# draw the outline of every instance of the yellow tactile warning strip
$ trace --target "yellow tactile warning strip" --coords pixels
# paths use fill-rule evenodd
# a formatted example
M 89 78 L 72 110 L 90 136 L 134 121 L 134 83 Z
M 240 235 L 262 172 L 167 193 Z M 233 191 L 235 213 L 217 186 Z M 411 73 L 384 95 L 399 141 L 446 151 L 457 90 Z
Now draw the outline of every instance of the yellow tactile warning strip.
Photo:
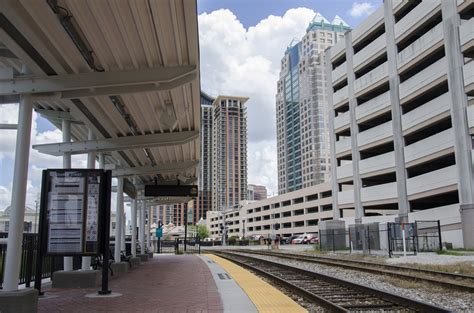
M 302 307 L 290 298 L 266 282 L 243 268 L 227 260 L 217 256 L 216 255 L 206 254 L 207 257 L 213 260 L 226 270 L 249 297 L 257 308 L 259 312 L 278 313 L 294 313 L 307 312 L 307 310 Z

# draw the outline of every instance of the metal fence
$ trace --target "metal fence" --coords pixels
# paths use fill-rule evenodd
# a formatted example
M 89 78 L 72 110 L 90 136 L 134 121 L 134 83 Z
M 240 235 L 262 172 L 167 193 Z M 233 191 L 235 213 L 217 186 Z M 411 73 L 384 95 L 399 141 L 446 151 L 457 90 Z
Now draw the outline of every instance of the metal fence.
M 319 237 L 320 243 L 318 248 L 322 251 L 327 251 L 345 253 L 361 252 L 365 254 L 383 254 L 391 256 L 399 254 L 415 254 L 418 252 L 436 251 L 442 248 L 441 234 L 439 221 L 417 221 L 413 223 L 379 223 L 357 224 L 349 225 L 349 230 L 342 228 L 320 230 Z
M 176 241 L 176 248 L 175 253 L 178 254 L 200 254 L 200 241 L 199 237 L 195 238 L 188 238 L 180 237 L 175 239 Z
M 37 253 L 37 249 L 38 235 L 35 233 L 24 233 L 23 235 L 21 255 L 21 261 L 19 284 L 25 284 L 28 288 L 35 279 L 35 268 Z M 60 270 L 63 270 L 63 257 L 45 257 L 43 263 L 42 278 L 50 278 L 53 272 Z M 0 274 L 0 289 L 3 285 L 7 245 L 5 244 L 0 244 L 0 256 L 1 260 L 0 265 L 1 265 Z M 81 257 L 73 257 L 73 269 L 81 269 Z M 9 237 L 7 232 L 0 233 L 0 238 L 5 238 Z
M 421 252 L 430 251 L 441 250 L 442 248 L 441 230 L 440 221 L 439 220 L 435 221 L 415 221 L 415 231 L 417 235 L 417 242 L 416 240 L 417 247 L 417 251 Z
M 201 239 L 193 237 L 189 238 L 182 237 L 178 237 L 173 239 L 164 239 L 160 238 L 160 240 L 155 240 L 155 252 L 161 254 L 165 253 L 184 254 L 200 254 L 201 248 Z
M 175 239 L 160 239 L 162 240 L 157 240 L 157 246 L 155 251 L 157 251 L 157 253 L 166 253 L 170 254 L 174 253 L 176 254 L 177 249 L 176 245 L 177 243 Z

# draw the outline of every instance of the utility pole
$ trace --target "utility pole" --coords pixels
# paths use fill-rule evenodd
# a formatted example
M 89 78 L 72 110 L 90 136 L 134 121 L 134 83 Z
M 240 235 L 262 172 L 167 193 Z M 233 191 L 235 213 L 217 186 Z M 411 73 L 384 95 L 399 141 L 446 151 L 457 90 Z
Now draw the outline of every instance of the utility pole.
M 225 211 L 221 211 L 222 216 L 223 214 L 222 221 L 222 246 L 226 246 L 227 227 L 226 218 L 226 211 L 224 210 Z

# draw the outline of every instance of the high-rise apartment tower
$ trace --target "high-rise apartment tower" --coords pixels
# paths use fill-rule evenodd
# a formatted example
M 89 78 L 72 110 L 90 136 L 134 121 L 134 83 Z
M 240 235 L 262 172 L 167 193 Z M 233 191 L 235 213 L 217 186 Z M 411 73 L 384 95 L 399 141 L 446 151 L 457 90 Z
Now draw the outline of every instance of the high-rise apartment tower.
M 212 196 L 213 210 L 224 210 L 237 207 L 240 201 L 247 199 L 247 119 L 245 102 L 249 99 L 244 97 L 218 96 L 214 101 L 212 107 L 213 120 L 212 123 Z
M 197 205 L 195 205 L 196 211 L 196 218 L 199 222 L 200 218 L 206 219 L 206 211 L 211 210 L 212 204 L 212 124 L 213 120 L 212 111 L 212 104 L 215 99 L 203 92 L 201 92 L 201 116 L 200 139 L 200 165 L 198 178 L 199 192 L 197 200 Z

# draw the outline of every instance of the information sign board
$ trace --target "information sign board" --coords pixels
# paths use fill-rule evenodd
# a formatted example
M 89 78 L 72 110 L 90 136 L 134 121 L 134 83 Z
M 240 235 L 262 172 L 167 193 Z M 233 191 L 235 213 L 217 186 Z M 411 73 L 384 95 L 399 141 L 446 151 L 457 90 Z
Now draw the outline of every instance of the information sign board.
M 58 170 L 45 170 L 46 183 L 42 188 L 43 195 L 46 200 L 46 212 L 42 230 L 46 236 L 46 254 L 51 255 L 97 255 L 100 251 L 100 237 L 101 213 L 103 209 L 101 191 L 106 189 L 100 184 L 105 182 L 103 170 L 60 169 Z

